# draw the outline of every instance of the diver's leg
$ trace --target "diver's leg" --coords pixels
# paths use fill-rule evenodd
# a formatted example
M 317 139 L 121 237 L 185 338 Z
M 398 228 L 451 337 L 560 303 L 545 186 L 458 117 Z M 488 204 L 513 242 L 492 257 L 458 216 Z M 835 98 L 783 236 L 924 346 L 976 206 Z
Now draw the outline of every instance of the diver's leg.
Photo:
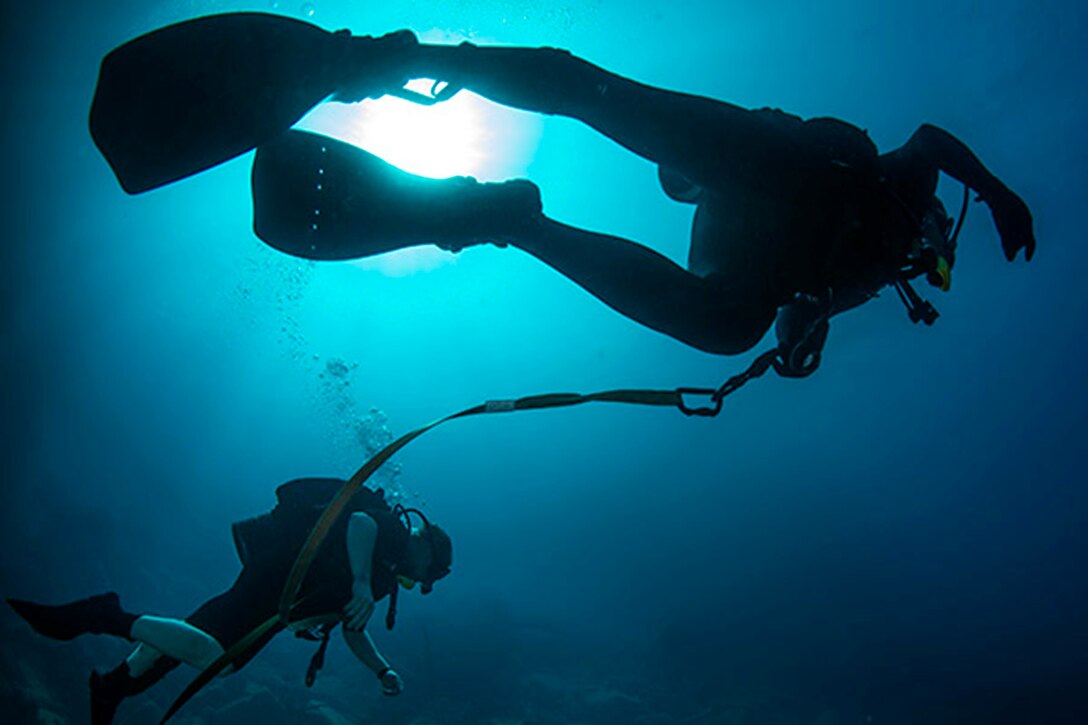
M 628 149 L 660 165 L 676 168 L 695 182 L 710 184 L 728 168 L 773 162 L 789 154 L 788 124 L 767 122 L 768 115 L 709 98 L 665 90 L 633 81 L 605 70 L 563 50 L 551 48 L 483 47 L 464 44 L 457 46 L 421 45 L 415 52 L 410 74 L 433 77 L 467 88 L 497 102 L 524 110 L 568 116 L 582 121 Z
M 182 620 L 149 616 L 140 616 L 131 628 L 131 639 L 145 644 L 174 659 L 191 665 L 199 669 L 204 669 L 224 653 L 223 646 L 207 633 Z
M 39 633 L 55 639 L 68 640 L 84 634 L 106 634 L 137 641 L 141 643 L 119 666 L 104 674 L 93 671 L 89 679 L 92 725 L 107 725 L 112 721 L 117 708 L 124 698 L 143 692 L 183 661 L 200 668 L 207 667 L 224 649 L 206 633 L 180 620 L 136 615 L 122 609 L 117 593 L 110 592 L 63 605 L 44 605 L 22 600 L 8 600 L 9 604 Z
M 122 608 L 117 593 L 110 592 L 63 605 L 44 605 L 22 600 L 8 600 L 10 605 L 40 634 L 59 640 L 69 640 L 83 634 L 105 634 L 142 642 L 175 659 L 203 668 L 221 654 L 223 649 L 212 637 L 182 620 L 132 614 Z
M 690 273 L 666 258 L 644 246 L 621 238 L 590 232 L 543 218 L 534 229 L 512 240 L 511 244 L 531 254 L 571 279 L 610 307 L 635 321 L 703 351 L 719 354 L 738 354 L 755 345 L 769 327 L 776 313 L 776 305 L 754 303 L 731 294 L 724 280 L 709 279 Z

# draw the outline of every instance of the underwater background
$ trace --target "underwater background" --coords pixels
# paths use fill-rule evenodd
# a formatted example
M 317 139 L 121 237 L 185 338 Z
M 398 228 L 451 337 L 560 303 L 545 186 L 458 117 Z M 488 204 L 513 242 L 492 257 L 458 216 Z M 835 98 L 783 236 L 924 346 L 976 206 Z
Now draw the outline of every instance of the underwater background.
M 986 208 L 974 204 L 961 237 L 953 292 L 933 299 L 943 315 L 933 328 L 911 325 L 893 292 L 835 320 L 820 371 L 800 382 L 768 375 L 730 398 L 718 419 L 686 418 L 673 410 L 602 404 L 454 421 L 407 447 L 378 478 L 443 525 L 455 539 L 454 571 L 425 599 L 407 592 L 393 633 L 371 625 L 379 646 L 406 681 L 404 695 L 389 699 L 335 636 L 326 668 L 310 691 L 302 683 L 313 646 L 283 634 L 240 674 L 214 682 L 177 716 L 176 723 L 603 723 L 1088 723 L 1088 547 L 1085 241 L 1088 5 L 1072 2 L 707 2 L 456 0 L 201 2 L 3 3 L 0 36 L 3 59 L 2 440 L 0 595 L 57 603 L 115 589 L 129 610 L 180 616 L 229 586 L 238 570 L 229 524 L 271 508 L 277 484 L 299 476 L 349 476 L 376 448 L 409 429 L 482 401 L 544 392 L 715 385 L 744 367 L 772 338 L 736 359 L 705 355 L 626 320 L 523 252 L 486 246 L 363 263 L 307 263 L 266 248 L 250 230 L 249 155 L 183 182 L 133 198 L 123 193 L 90 140 L 86 119 L 100 58 L 115 45 L 158 26 L 212 12 L 262 9 L 368 35 L 412 27 L 424 40 L 558 46 L 642 82 L 805 116 L 835 115 L 865 128 L 883 151 L 899 145 L 924 121 L 952 130 L 1033 209 L 1039 248 L 1033 263 L 1006 263 Z M 475 126 L 451 141 L 438 134 L 450 124 L 421 117 L 412 128 L 432 154 L 472 146 L 438 173 L 533 178 L 553 219 L 638 240 L 682 263 L 692 211 L 660 193 L 653 166 L 570 119 L 540 118 L 470 99 Z M 38 637 L 6 607 L 0 613 L 0 721 L 85 723 L 87 672 L 114 667 L 128 647 L 101 636 L 61 644 Z M 122 705 L 116 723 L 155 723 L 194 673 L 179 669 L 164 684 Z M 307 124 L 364 144 L 371 140 L 346 109 L 319 110 Z M 957 184 L 940 189 L 950 212 L 959 208 Z

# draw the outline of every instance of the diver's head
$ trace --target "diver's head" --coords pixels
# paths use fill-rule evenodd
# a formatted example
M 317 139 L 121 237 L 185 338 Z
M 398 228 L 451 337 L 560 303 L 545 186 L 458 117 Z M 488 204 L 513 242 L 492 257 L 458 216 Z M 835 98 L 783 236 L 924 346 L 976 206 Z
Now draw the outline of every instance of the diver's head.
M 409 537 L 405 564 L 400 573 L 401 584 L 410 589 L 418 581 L 421 585 L 421 592 L 426 595 L 431 591 L 435 582 L 449 574 L 452 563 L 452 541 L 448 534 L 440 527 L 432 523 L 417 511 L 411 510 L 422 518 L 421 526 L 412 530 Z
M 951 283 L 951 270 L 955 262 L 956 244 L 952 234 L 953 221 L 938 198 L 935 195 L 921 221 L 921 242 L 923 249 L 935 255 L 934 268 L 927 273 L 927 282 L 947 292 Z

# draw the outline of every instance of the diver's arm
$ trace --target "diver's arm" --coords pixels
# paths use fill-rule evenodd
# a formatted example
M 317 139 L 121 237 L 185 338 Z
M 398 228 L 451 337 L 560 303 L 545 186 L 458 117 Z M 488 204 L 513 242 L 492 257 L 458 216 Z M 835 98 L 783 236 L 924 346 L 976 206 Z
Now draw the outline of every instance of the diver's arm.
M 985 167 L 977 157 L 964 143 L 948 132 L 933 125 L 925 124 L 919 127 L 899 153 L 909 161 L 922 160 L 923 164 L 943 172 L 974 190 L 989 207 L 1000 235 L 1006 257 L 1011 261 L 1020 249 L 1025 249 L 1025 259 L 1031 260 L 1036 244 L 1032 228 L 1032 217 L 1026 204 Z
M 383 671 L 390 667 L 388 662 L 377 649 L 366 629 L 354 631 L 345 628 L 343 631 L 345 640 L 351 650 L 363 665 L 377 676 Z
M 352 514 L 348 522 L 346 537 L 346 542 L 350 567 L 353 579 L 352 588 L 352 596 L 344 611 L 344 632 L 351 630 L 362 631 L 375 607 L 370 583 L 372 560 L 378 529 L 375 520 L 361 511 Z
M 918 156 L 926 160 L 933 167 L 945 173 L 976 191 L 978 195 L 989 203 L 989 199 L 1012 193 L 1001 181 L 989 171 L 966 145 L 950 133 L 938 127 L 928 124 L 923 124 L 914 133 L 902 149 L 908 156 Z
M 369 634 L 366 630 L 353 631 L 345 628 L 344 633 L 345 640 L 351 650 L 363 665 L 379 678 L 384 694 L 395 695 L 400 693 L 402 689 L 402 684 L 399 676 L 391 667 L 388 662 L 377 649 Z

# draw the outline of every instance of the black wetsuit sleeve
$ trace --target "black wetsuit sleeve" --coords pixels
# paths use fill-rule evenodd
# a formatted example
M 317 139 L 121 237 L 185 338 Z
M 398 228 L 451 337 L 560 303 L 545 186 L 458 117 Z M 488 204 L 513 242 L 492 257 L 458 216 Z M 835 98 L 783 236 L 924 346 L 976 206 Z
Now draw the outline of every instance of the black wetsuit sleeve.
M 933 125 L 923 124 L 914 133 L 902 150 L 905 155 L 930 174 L 940 170 L 974 190 L 986 201 L 1012 192 L 995 176 L 991 173 L 965 144 L 950 133 Z
M 990 208 L 1007 258 L 1011 261 L 1020 249 L 1025 249 L 1025 258 L 1031 260 L 1036 245 L 1032 215 L 1023 200 L 987 169 L 979 159 L 965 144 L 950 133 L 935 126 L 923 124 L 902 148 L 885 156 L 892 177 L 890 181 L 908 203 L 923 208 L 936 189 L 937 172 L 943 172 L 974 190 Z

